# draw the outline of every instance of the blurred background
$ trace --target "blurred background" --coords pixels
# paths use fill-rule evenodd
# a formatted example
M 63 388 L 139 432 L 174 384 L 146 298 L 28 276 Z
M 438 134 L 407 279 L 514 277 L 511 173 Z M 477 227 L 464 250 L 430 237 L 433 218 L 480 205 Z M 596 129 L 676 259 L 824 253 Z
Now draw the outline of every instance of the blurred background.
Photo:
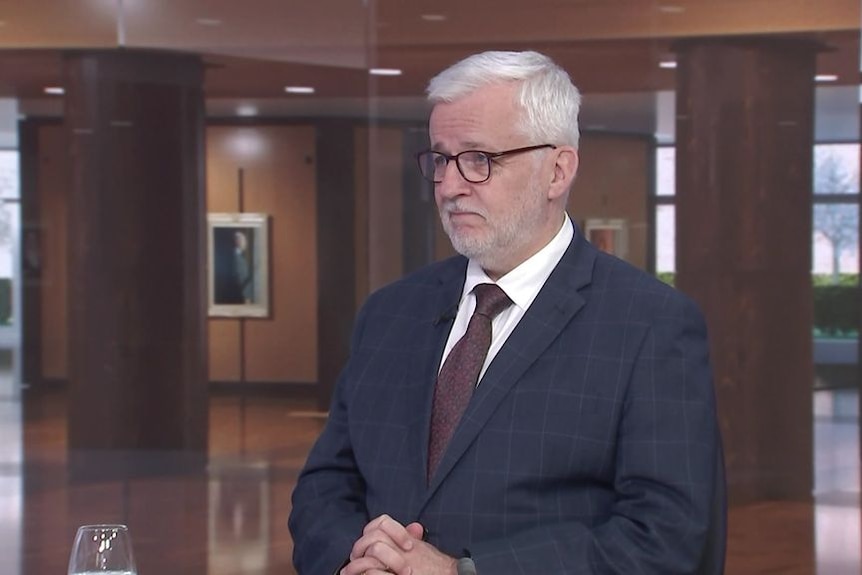
M 417 175 L 414 155 L 428 146 L 424 89 L 431 76 L 469 54 L 490 49 L 541 50 L 563 66 L 583 93 L 581 165 L 568 208 L 573 220 L 594 243 L 669 282 L 701 304 L 709 325 L 731 505 L 728 573 L 858 574 L 862 568 L 860 513 L 859 340 L 860 0 L 436 0 L 245 0 L 7 0 L 0 2 L 0 575 L 63 573 L 78 524 L 118 522 L 129 524 L 141 573 L 292 573 L 286 517 L 295 476 L 321 427 L 337 375 L 345 359 L 354 315 L 369 292 L 452 251 L 437 221 L 432 188 Z M 216 261 L 220 283 L 243 275 L 246 295 L 223 301 L 214 289 Z M 239 247 L 215 242 L 239 230 L 248 238 Z

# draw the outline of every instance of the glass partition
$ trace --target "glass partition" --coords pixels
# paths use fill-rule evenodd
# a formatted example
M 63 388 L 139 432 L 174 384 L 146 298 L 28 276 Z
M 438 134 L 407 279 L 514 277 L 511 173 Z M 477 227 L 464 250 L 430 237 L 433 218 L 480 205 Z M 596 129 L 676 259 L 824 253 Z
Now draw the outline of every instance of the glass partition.
M 285 525 L 296 475 L 324 421 L 335 380 L 345 358 L 354 315 L 369 294 L 405 274 L 454 253 L 438 221 L 433 188 L 416 170 L 415 153 L 428 147 L 426 85 L 433 75 L 467 55 L 489 49 L 540 50 L 562 64 L 583 93 L 579 171 L 567 207 L 578 230 L 610 221 L 627 243 L 617 254 L 684 291 L 698 282 L 679 282 L 681 252 L 723 225 L 722 240 L 734 246 L 736 210 L 757 209 L 768 215 L 785 208 L 773 198 L 720 210 L 694 223 L 677 189 L 691 169 L 704 185 L 702 203 L 713 200 L 706 190 L 728 172 L 751 178 L 801 167 L 784 164 L 781 145 L 764 148 L 753 128 L 716 124 L 689 139 L 682 138 L 683 109 L 706 109 L 732 81 L 684 62 L 700 47 L 803 43 L 788 75 L 804 68 L 806 49 L 816 52 L 810 80 L 773 87 L 762 77 L 737 78 L 741 92 L 758 85 L 777 100 L 807 99 L 811 147 L 810 200 L 793 216 L 811 251 L 789 258 L 767 240 L 742 251 L 752 281 L 777 281 L 794 262 L 810 261 L 812 303 L 787 305 L 787 318 L 803 318 L 812 335 L 810 360 L 787 352 L 779 373 L 812 373 L 801 392 L 789 384 L 727 375 L 786 334 L 787 326 L 776 322 L 758 333 L 712 318 L 716 345 L 738 342 L 736 358 L 713 354 L 730 492 L 728 574 L 787 571 L 836 575 L 860 570 L 859 464 L 859 141 L 860 1 L 688 0 L 406 2 L 395 0 L 245 0 L 9 0 L 0 9 L 0 348 L 22 347 L 22 360 L 0 364 L 25 390 L 0 399 L 25 415 L 0 421 L 0 482 L 7 486 L 0 528 L 20 564 L 9 573 L 62 572 L 77 524 L 99 522 L 129 523 L 141 571 L 177 568 L 171 561 L 188 561 L 183 573 L 292 573 L 290 537 Z M 243 315 L 244 301 L 218 317 L 207 315 L 207 215 L 236 221 L 243 212 L 267 223 L 269 309 L 263 318 Z M 185 463 L 188 453 L 154 444 L 123 446 L 132 471 L 92 478 L 77 476 L 73 465 L 80 437 L 131 436 L 144 441 L 161 430 L 99 428 L 80 421 L 75 406 L 104 400 L 103 413 L 151 414 L 181 426 L 197 420 L 207 464 L 165 472 L 151 460 L 167 455 Z M 183 416 L 186 403 L 159 400 L 167 386 L 123 387 L 130 375 L 158 367 L 149 352 L 187 346 L 188 324 L 143 337 L 164 316 L 138 307 L 150 296 L 165 302 L 165 316 L 192 316 L 199 324 L 206 389 L 184 395 L 206 402 L 204 419 Z M 778 451 L 745 449 L 794 426 L 782 398 L 795 391 L 805 396 L 804 440 L 783 450 L 802 453 L 813 443 L 812 458 L 791 472 L 775 463 Z M 190 186 L 199 219 L 184 220 L 164 203 L 131 194 L 134 180 L 155 175 Z M 75 372 L 85 359 L 114 385 L 81 401 Z M 97 79 L 99 65 L 72 66 L 86 53 L 123 62 L 109 89 Z M 91 155 L 80 151 L 89 129 L 116 134 Z M 153 160 L 164 147 L 185 145 L 197 141 L 197 156 Z M 154 263 L 140 237 L 166 238 L 163 264 Z M 685 165 L 676 159 L 713 136 L 710 152 Z M 723 297 L 733 311 L 744 307 L 743 280 Z M 164 533 L 165 522 L 201 532 L 187 539 Z M 87 354 L 106 334 L 117 355 Z M 81 307 L 91 289 L 101 290 L 106 307 Z M 130 167 L 122 177 L 99 179 L 117 160 Z M 772 478 L 774 489 L 748 490 L 754 475 Z M 101 267 L 92 250 L 125 250 Z M 203 69 L 197 86 L 186 71 L 188 56 Z M 135 57 L 177 63 L 154 72 Z M 699 227 L 704 234 L 683 246 L 681 230 Z M 181 106 L 162 90 L 192 90 Z M 95 118 L 93 126 L 77 124 L 80 106 Z M 790 485 L 810 485 L 806 493 L 788 495 Z M 195 300 L 187 307 L 171 303 L 181 297 Z M 778 118 L 793 130 L 799 118 Z M 696 96 L 691 87 L 713 87 Z

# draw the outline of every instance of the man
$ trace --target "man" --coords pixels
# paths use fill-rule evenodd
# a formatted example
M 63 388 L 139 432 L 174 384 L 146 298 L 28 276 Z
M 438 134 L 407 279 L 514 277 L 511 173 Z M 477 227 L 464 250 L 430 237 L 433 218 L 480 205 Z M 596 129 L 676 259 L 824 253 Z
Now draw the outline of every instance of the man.
M 723 487 L 715 407 L 703 320 L 693 304 L 666 285 L 589 245 L 564 211 L 577 168 L 579 94 L 566 73 L 542 54 L 491 52 L 472 56 L 441 73 L 429 84 L 431 150 L 419 155 L 421 173 L 435 183 L 435 195 L 443 226 L 460 255 L 427 267 L 373 294 L 358 315 L 350 359 L 337 384 L 327 425 L 311 453 L 294 492 L 290 526 L 295 542 L 294 562 L 301 575 L 378 575 L 619 573 L 678 574 L 721 570 L 720 560 L 704 559 L 710 525 L 724 516 L 713 504 Z M 452 389 L 474 363 L 480 364 L 463 399 Z M 486 339 L 477 363 L 473 344 Z M 489 292 L 495 299 L 493 312 L 484 310 Z M 482 332 L 476 327 L 490 323 L 490 344 Z M 717 539 L 723 555 L 723 530 Z
M 245 230 L 236 230 L 234 236 L 235 247 L 234 252 L 234 270 L 238 303 L 248 304 L 253 303 L 253 279 L 252 268 L 250 260 L 250 255 L 248 251 L 248 241 Z

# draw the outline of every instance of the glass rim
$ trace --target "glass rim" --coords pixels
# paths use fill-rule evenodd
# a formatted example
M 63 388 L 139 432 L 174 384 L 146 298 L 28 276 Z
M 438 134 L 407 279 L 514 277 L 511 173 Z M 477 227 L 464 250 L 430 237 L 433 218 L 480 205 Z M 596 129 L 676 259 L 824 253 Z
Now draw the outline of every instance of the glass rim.
M 78 526 L 78 531 L 85 530 L 107 530 L 111 529 L 120 530 L 124 530 L 128 531 L 129 527 L 125 524 L 103 523 L 98 524 L 86 524 Z

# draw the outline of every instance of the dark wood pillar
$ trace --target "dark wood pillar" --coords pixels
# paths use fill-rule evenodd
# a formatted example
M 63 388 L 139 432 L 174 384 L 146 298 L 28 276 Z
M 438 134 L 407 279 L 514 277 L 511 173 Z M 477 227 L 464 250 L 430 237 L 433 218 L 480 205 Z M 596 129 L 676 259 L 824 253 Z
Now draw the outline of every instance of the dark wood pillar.
M 20 259 L 22 272 L 22 320 L 21 324 L 22 352 L 22 383 L 30 385 L 39 385 L 42 380 L 42 308 L 41 304 L 42 284 L 42 252 L 43 232 L 41 222 L 41 201 L 39 193 L 39 129 L 41 122 L 29 121 L 19 123 L 20 176 L 21 186 L 21 214 L 22 226 Z
M 65 126 L 71 160 L 69 228 L 69 450 L 132 451 L 134 463 L 144 463 L 144 452 L 206 457 L 208 423 L 205 312 L 205 222 L 202 63 L 196 56 L 124 50 L 70 52 L 66 57 Z
M 420 175 L 416 159 L 416 154 L 429 148 L 429 138 L 426 126 L 419 127 L 411 127 L 404 130 L 403 160 L 404 164 L 403 177 L 403 265 L 404 275 L 434 262 L 434 239 L 438 216 L 434 195 L 434 186 Z
M 700 303 L 708 322 L 731 496 L 735 502 L 766 499 L 810 499 L 812 491 L 812 391 L 813 387 L 811 245 L 814 84 L 816 45 L 805 40 L 746 39 L 681 42 L 678 47 L 677 149 L 677 286 Z
M 350 340 L 356 312 L 356 270 L 355 253 L 356 231 L 356 205 L 354 124 L 344 121 L 320 121 L 317 126 L 317 156 L 318 302 L 318 407 L 322 410 L 328 409 L 337 378 L 349 355 Z

